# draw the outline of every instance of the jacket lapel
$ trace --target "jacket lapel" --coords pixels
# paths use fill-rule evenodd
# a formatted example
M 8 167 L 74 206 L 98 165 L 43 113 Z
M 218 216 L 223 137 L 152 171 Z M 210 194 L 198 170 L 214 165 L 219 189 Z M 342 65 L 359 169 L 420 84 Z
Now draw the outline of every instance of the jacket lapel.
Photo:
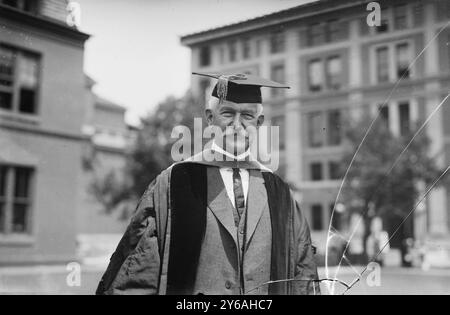
M 267 194 L 265 190 L 264 179 L 259 171 L 250 171 L 249 188 L 247 202 L 247 224 L 246 243 L 246 247 L 247 247 L 254 233 L 259 222 L 263 212 L 268 206 Z
M 237 244 L 236 228 L 235 225 L 232 211 L 230 209 L 231 203 L 228 196 L 221 176 L 218 167 L 207 167 L 207 181 L 208 185 L 207 194 L 208 194 L 207 201 L 208 208 L 212 211 L 214 215 L 217 219 L 225 228 L 233 239 L 236 244 Z

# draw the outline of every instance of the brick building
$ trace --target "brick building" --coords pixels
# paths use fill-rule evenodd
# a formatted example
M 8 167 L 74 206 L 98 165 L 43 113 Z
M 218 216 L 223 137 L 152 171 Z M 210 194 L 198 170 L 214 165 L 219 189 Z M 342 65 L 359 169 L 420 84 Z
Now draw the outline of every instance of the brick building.
M 241 22 L 183 36 L 180 42 L 191 49 L 191 71 L 252 73 L 290 84 L 291 90 L 263 90 L 266 117 L 272 125 L 278 125 L 282 129 L 280 142 L 282 162 L 279 172 L 289 181 L 301 189 L 301 202 L 318 244 L 324 244 L 331 212 L 341 180 L 337 165 L 343 153 L 343 118 L 347 115 L 358 117 L 364 111 L 375 114 L 394 88 L 398 79 L 404 77 L 389 99 L 388 105 L 381 114 L 394 134 L 405 132 L 415 122 L 424 120 L 448 94 L 450 83 L 450 2 L 445 0 L 415 1 L 380 1 L 382 22 L 380 27 L 369 27 L 366 21 L 368 0 L 322 0 Z M 450 226 L 450 191 L 439 187 L 427 199 L 426 210 L 417 213 L 417 237 L 448 235 Z M 450 109 L 447 103 L 429 123 L 426 131 L 432 140 L 431 155 L 437 155 L 441 166 L 450 165 Z M 211 87 L 210 79 L 193 76 L 191 84 L 196 95 L 205 95 Z

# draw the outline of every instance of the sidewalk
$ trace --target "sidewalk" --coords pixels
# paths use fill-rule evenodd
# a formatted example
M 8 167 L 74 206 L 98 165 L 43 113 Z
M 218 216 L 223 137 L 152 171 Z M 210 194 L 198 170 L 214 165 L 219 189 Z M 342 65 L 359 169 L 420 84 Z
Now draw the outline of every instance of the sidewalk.
M 57 265 L 59 266 L 42 266 L 20 267 L 0 267 L 0 294 L 90 294 L 94 294 L 99 281 L 106 267 L 101 265 L 96 266 L 86 265 L 81 265 L 81 272 L 78 278 L 73 273 L 74 269 L 68 270 L 66 266 Z M 80 285 L 74 282 L 74 279 L 80 279 Z
M 72 295 L 85 294 L 90 295 L 94 294 L 99 281 L 107 265 L 101 263 L 94 265 L 82 265 L 81 268 L 80 286 L 70 286 L 67 281 L 68 275 L 70 281 L 70 271 L 66 271 L 66 266 L 1 267 L 0 270 L 0 294 L 67 294 Z M 367 280 L 370 271 L 364 275 L 362 279 L 348 294 L 380 295 L 389 294 L 418 294 L 422 295 L 435 294 L 450 294 L 450 270 L 437 270 L 423 271 L 419 269 L 387 268 L 381 269 L 380 280 L 380 286 L 369 286 Z M 340 270 L 338 278 L 348 284 L 357 278 L 356 273 L 349 267 L 344 267 Z M 319 274 L 321 278 L 325 278 L 325 269 L 320 267 Z M 334 278 L 334 274 L 335 270 L 330 269 L 330 278 Z M 363 267 L 357 267 L 355 270 L 362 271 Z M 325 286 L 321 293 L 327 294 Z
M 390 268 L 382 268 L 379 276 L 380 284 L 375 286 L 371 284 L 377 275 L 372 274 L 370 270 L 365 273 L 361 279 L 348 293 L 350 295 L 358 294 L 367 295 L 415 295 L 450 294 L 450 269 L 433 269 L 428 271 L 424 271 L 420 269 L 410 268 L 388 267 Z M 358 277 L 357 273 L 350 267 L 342 267 L 339 272 L 338 279 L 343 281 L 348 284 L 352 283 Z M 325 268 L 319 268 L 319 277 L 325 278 Z M 335 274 L 335 269 L 330 267 L 329 274 L 330 278 L 334 278 Z M 358 266 L 354 268 L 357 272 L 361 272 L 364 267 Z M 325 287 L 322 293 L 328 294 Z

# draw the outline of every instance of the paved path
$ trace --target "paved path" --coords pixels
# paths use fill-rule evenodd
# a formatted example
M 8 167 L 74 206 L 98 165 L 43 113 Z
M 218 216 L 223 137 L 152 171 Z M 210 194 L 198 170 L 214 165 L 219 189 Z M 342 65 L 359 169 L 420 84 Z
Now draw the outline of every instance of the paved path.
M 97 285 L 105 268 L 102 264 L 95 266 L 81 266 L 80 286 L 71 286 L 66 283 L 70 272 L 66 270 L 66 266 L 50 266 L 18 267 L 0 268 L 0 294 L 94 294 Z M 396 295 L 401 294 L 417 294 L 421 295 L 434 294 L 450 294 L 450 270 L 431 270 L 427 272 L 416 269 L 387 268 L 381 270 L 380 277 L 380 286 L 370 286 L 367 282 L 376 279 L 366 274 L 363 278 L 348 294 L 362 294 L 375 295 L 392 294 Z M 351 269 L 346 267 L 341 269 L 339 279 L 351 284 L 357 275 Z M 323 268 L 318 271 L 323 278 L 325 273 Z M 326 288 L 322 288 L 322 292 L 326 294 Z M 362 270 L 360 266 L 357 270 Z
M 359 294 L 366 295 L 417 295 L 450 294 L 450 270 L 444 269 L 440 270 L 436 269 L 427 271 L 423 271 L 419 269 L 386 268 L 382 269 L 379 276 L 368 271 L 359 282 L 347 293 L 351 295 Z M 353 282 L 357 277 L 356 273 L 351 268 L 342 268 L 337 279 L 342 280 L 348 284 Z M 325 276 L 325 272 L 322 268 L 319 275 Z M 356 270 L 362 272 L 362 267 L 357 267 Z M 321 290 L 326 293 L 326 288 Z M 330 272 L 332 278 L 334 274 Z M 336 293 L 340 292 L 336 289 Z M 379 278 L 379 285 L 377 284 Z

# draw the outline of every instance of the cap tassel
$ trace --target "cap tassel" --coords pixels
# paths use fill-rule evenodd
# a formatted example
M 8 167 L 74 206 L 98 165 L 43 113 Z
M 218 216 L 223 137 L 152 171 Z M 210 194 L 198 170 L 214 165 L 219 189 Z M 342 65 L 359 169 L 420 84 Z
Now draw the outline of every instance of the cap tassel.
M 228 91 L 228 80 L 229 82 L 228 76 L 223 75 L 219 77 L 217 84 L 217 94 L 219 98 L 219 104 L 222 104 L 224 99 L 226 99 Z

